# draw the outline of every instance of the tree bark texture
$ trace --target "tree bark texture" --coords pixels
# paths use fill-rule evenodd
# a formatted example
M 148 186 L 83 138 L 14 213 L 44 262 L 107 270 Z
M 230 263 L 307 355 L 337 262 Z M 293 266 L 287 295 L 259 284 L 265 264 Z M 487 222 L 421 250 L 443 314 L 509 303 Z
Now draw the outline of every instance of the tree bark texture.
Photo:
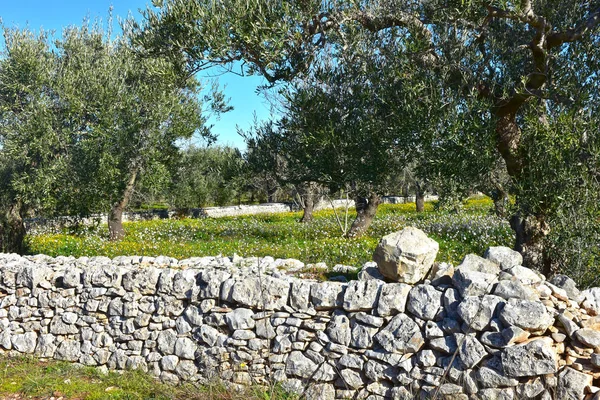
M 268 203 L 272 203 L 277 202 L 277 187 L 270 187 L 268 188 L 267 189 L 267 201 Z
M 26 231 L 23 218 L 21 214 L 21 208 L 20 204 L 12 204 L 8 208 L 0 218 L 0 252 L 24 254 L 26 250 L 26 246 L 25 241 Z
M 509 203 L 509 197 L 507 192 L 501 188 L 494 189 L 491 194 L 491 197 L 494 203 L 495 214 L 499 217 L 504 218 L 507 216 L 507 207 Z
M 379 195 L 375 193 L 370 193 L 368 197 L 356 196 L 356 207 L 357 215 L 355 220 L 354 220 L 348 233 L 348 237 L 359 237 L 363 235 L 370 226 L 376 214 L 378 206 L 381 202 L 381 199 Z
M 528 215 L 524 216 L 517 214 L 512 217 L 510 222 L 512 228 L 515 232 L 515 250 L 519 251 L 523 256 L 523 261 L 526 266 L 530 268 L 535 268 L 549 278 L 557 271 L 553 271 L 552 263 L 546 251 L 545 242 L 546 237 L 550 232 L 550 228 L 543 215 Z
M 109 236 L 110 240 L 120 240 L 126 235 L 123 227 L 122 218 L 123 213 L 129 202 L 132 197 L 139 168 L 135 167 L 132 170 L 128 181 L 121 197 L 118 201 L 114 203 L 108 215 L 108 220 Z
M 315 199 L 315 191 L 311 184 L 307 184 L 302 187 L 300 195 L 302 199 L 303 215 L 300 222 L 305 223 L 310 223 L 313 219 L 313 215 Z
M 416 194 L 415 202 L 416 204 L 416 212 L 421 213 L 419 212 L 424 212 L 425 195 L 423 186 L 420 182 L 415 182 Z

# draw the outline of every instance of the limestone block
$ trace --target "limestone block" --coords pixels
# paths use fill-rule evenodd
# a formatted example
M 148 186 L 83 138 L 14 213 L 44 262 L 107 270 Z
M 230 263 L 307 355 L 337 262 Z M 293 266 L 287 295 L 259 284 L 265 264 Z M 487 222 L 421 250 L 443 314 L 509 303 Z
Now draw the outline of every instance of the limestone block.
M 411 284 L 419 282 L 425 278 L 434 263 L 439 247 L 438 243 L 432 239 L 428 238 L 424 232 L 414 227 L 407 227 L 400 231 L 384 236 L 378 245 L 372 258 L 376 262 L 381 273 L 390 280 Z

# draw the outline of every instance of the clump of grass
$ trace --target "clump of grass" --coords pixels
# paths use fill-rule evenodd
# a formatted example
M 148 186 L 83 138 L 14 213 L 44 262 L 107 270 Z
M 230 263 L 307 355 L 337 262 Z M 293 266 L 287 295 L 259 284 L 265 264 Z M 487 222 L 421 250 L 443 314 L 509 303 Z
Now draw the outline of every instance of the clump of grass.
M 8 395 L 18 394 L 30 398 L 62 397 L 66 399 L 106 400 L 144 400 L 148 399 L 159 400 L 289 400 L 298 399 L 295 395 L 287 393 L 279 387 L 267 388 L 255 386 L 242 391 L 232 390 L 220 382 L 204 385 L 185 384 L 174 386 L 161 383 L 150 375 L 139 371 L 126 371 L 122 373 L 111 372 L 103 374 L 93 367 L 84 367 L 63 362 L 49 361 L 41 361 L 28 357 L 20 357 L 12 358 L 0 357 L 0 397 Z
M 373 251 L 382 236 L 409 226 L 417 226 L 441 244 L 437 260 L 456 264 L 468 253 L 482 254 L 487 247 L 495 245 L 512 245 L 512 232 L 507 222 L 493 215 L 491 199 L 476 199 L 466 202 L 463 213 L 454 213 L 434 210 L 434 205 L 427 202 L 424 213 L 416 213 L 415 204 L 382 205 L 371 227 L 363 237 L 350 239 L 344 238 L 332 210 L 316 211 L 314 221 L 310 224 L 297 223 L 302 213 L 286 213 L 210 219 L 157 220 L 125 223 L 126 237 L 120 242 L 110 242 L 106 225 L 77 234 L 68 233 L 32 235 L 28 237 L 31 252 L 52 255 L 95 256 L 144 255 L 151 256 L 166 255 L 181 259 L 196 256 L 233 255 L 284 258 L 295 258 L 307 263 L 325 262 L 330 267 L 336 264 L 359 266 L 371 259 Z M 355 217 L 355 210 L 350 210 L 349 221 Z

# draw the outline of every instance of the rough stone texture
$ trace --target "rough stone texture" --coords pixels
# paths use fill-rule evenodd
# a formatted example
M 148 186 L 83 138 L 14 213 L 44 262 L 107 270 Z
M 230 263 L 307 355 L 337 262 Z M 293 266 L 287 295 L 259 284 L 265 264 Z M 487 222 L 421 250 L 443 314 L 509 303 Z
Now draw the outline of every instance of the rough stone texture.
M 465 298 L 457 307 L 457 314 L 473 331 L 482 331 L 490 325 L 492 318 L 496 316 L 496 310 L 504 307 L 505 301 L 500 297 L 492 295 L 486 295 L 482 297 L 475 297 L 473 296 Z
M 503 280 L 498 283 L 492 293 L 507 300 L 512 298 L 535 301 L 535 300 L 539 300 L 539 295 L 534 289 L 529 286 L 524 285 L 516 279 L 514 280 Z
M 325 310 L 339 308 L 343 305 L 344 294 L 347 285 L 339 282 L 321 282 L 312 285 L 310 289 L 310 298 L 316 310 Z
M 584 299 L 582 305 L 587 311 L 593 315 L 600 315 L 600 288 L 591 288 L 580 292 Z
M 503 270 L 506 269 L 523 264 L 523 259 L 522 255 L 518 252 L 511 249 L 507 247 L 497 246 L 499 247 L 490 247 L 485 253 L 483 257 L 499 265 Z
M 338 314 L 333 316 L 327 328 L 326 332 L 330 340 L 336 343 L 346 346 L 350 345 L 351 338 L 350 321 L 348 317 L 343 313 Z
M 584 328 L 576 331 L 575 336 L 585 345 L 591 348 L 595 348 L 600 347 L 600 330 L 588 328 Z
M 398 313 L 403 313 L 405 310 L 407 299 L 412 286 L 402 283 L 391 283 L 389 284 L 385 284 L 381 289 L 377 311 L 380 316 L 385 316 L 394 315 Z
M 250 329 L 254 328 L 255 324 L 253 317 L 254 313 L 249 309 L 239 308 L 227 313 L 224 317 L 225 321 L 231 330 L 234 331 L 240 329 Z
M 409 353 L 417 352 L 421 348 L 424 343 L 423 337 L 419 327 L 412 319 L 405 314 L 398 314 L 390 321 L 388 325 L 375 336 L 375 340 L 388 352 Z
M 439 399 L 551 399 L 554 393 L 565 399 L 594 398 L 600 373 L 600 316 L 600 292 L 593 288 L 580 293 L 566 276 L 546 282 L 544 277 L 519 265 L 504 268 L 513 262 L 491 257 L 497 262 L 468 255 L 450 279 L 448 266 L 439 267 L 433 280 L 413 287 L 404 283 L 384 283 L 369 262 L 362 280 L 347 283 L 304 280 L 290 275 L 303 263 L 289 259 L 225 257 L 197 257 L 179 261 L 168 257 L 95 257 L 89 258 L 0 255 L 0 354 L 31 354 L 38 357 L 66 360 L 103 369 L 137 369 L 148 372 L 169 383 L 200 382 L 217 378 L 235 385 L 266 384 L 275 381 L 309 399 L 430 399 L 438 388 Z
M 377 265 L 377 263 L 373 262 L 366 262 L 360 270 L 357 277 L 359 281 L 370 280 L 379 280 L 383 281 L 386 279 L 381 273 Z
M 37 336 L 35 332 L 28 332 L 26 333 L 13 335 L 11 341 L 13 346 L 16 351 L 27 354 L 29 353 L 33 353 L 35 349 L 36 345 Z
M 500 319 L 508 326 L 514 325 L 529 331 L 539 331 L 543 332 L 554 323 L 554 318 L 546 309 L 545 305 L 539 301 L 534 301 L 514 299 L 511 298 L 499 314 Z
M 290 293 L 290 306 L 295 309 L 304 311 L 308 309 L 310 305 L 310 290 L 313 282 L 309 282 L 298 279 L 292 281 Z
M 557 372 L 558 366 L 556 353 L 547 340 L 537 339 L 527 343 L 505 348 L 501 354 L 503 369 L 506 376 L 515 378 L 522 377 L 529 377 L 547 374 L 553 374 Z
M 434 288 L 434 286 L 422 284 L 414 287 L 410 290 L 407 303 L 407 309 L 410 313 L 423 320 L 433 320 L 439 311 L 442 304 L 442 293 Z
M 556 397 L 557 399 L 574 400 L 584 400 L 588 387 L 592 385 L 593 378 L 589 375 L 575 370 L 573 368 L 567 367 L 558 375 L 558 383 Z
M 541 283 L 546 278 L 537 271 L 521 266 L 515 266 L 503 271 L 518 280 L 523 284 L 528 285 Z
M 476 378 L 480 385 L 486 388 L 492 388 L 513 387 L 517 386 L 520 382 L 518 380 L 513 378 L 509 378 L 503 375 L 502 371 L 498 371 L 494 369 L 487 367 L 480 367 L 476 372 Z
M 410 284 L 417 283 L 425 278 L 432 266 L 439 249 L 438 243 L 431 239 L 422 231 L 416 228 L 408 227 L 400 231 L 388 235 L 382 238 L 375 251 L 373 259 L 377 264 L 382 274 L 387 278 L 392 280 Z
M 475 336 L 469 334 L 467 335 L 460 335 L 457 340 L 459 355 L 462 364 L 468 368 L 472 368 L 479 364 L 484 357 L 488 355 L 488 354 L 483 345 L 479 342 Z
M 455 287 L 463 298 L 469 296 L 477 296 L 489 293 L 492 289 L 492 285 L 498 281 L 498 276 L 500 272 L 500 267 L 496 263 L 472 254 L 465 256 L 465 257 L 460 265 L 455 270 L 452 280 Z
M 298 351 L 294 351 L 288 356 L 287 361 L 285 367 L 286 374 L 302 378 L 311 378 L 313 374 L 317 371 L 318 365 L 314 362 L 305 356 L 302 352 Z
M 288 282 L 268 276 L 257 278 L 251 278 L 236 282 L 233 286 L 231 297 L 234 302 L 250 307 L 257 308 L 263 308 L 267 310 L 282 309 L 287 303 L 290 288 Z
M 366 281 L 351 281 L 348 285 L 344 295 L 343 308 L 347 311 L 353 311 L 370 310 L 374 308 L 382 283 L 375 280 L 368 280 Z
M 555 275 L 549 282 L 564 290 L 567 294 L 569 299 L 577 302 L 581 302 L 582 298 L 581 293 L 576 286 L 576 283 L 572 279 L 565 275 Z

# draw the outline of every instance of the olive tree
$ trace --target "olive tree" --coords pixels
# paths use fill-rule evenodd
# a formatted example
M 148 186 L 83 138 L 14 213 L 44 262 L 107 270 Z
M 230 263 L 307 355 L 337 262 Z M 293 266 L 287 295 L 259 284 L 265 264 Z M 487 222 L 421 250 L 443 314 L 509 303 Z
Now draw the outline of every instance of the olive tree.
M 0 188 L 0 250 L 6 252 L 23 252 L 25 248 L 24 238 L 26 233 L 23 219 L 27 216 L 32 209 L 53 209 L 59 206 L 58 201 L 61 181 L 66 181 L 67 177 L 65 170 L 68 161 L 62 150 L 65 141 L 65 137 L 56 108 L 55 94 L 52 88 L 53 73 L 57 60 L 50 50 L 46 32 L 42 32 L 37 36 L 28 31 L 4 30 L 4 36 L 6 45 L 0 64 L 0 174 L 3 182 Z
M 597 116 L 585 113 L 598 101 L 597 67 L 599 47 L 600 6 L 593 1 L 534 1 L 530 0 L 489 2 L 469 1 L 389 1 L 318 0 L 284 2 L 228 0 L 166 0 L 155 2 L 160 8 L 147 10 L 143 39 L 147 46 L 162 54 L 170 54 L 178 66 L 196 70 L 212 63 L 228 64 L 236 60 L 245 60 L 248 73 L 261 73 L 271 82 L 287 79 L 310 69 L 331 40 L 340 40 L 342 52 L 353 50 L 339 33 L 347 27 L 373 32 L 397 31 L 407 43 L 397 57 L 410 58 L 415 69 L 439 71 L 444 80 L 442 90 L 461 100 L 448 105 L 452 107 L 471 107 L 471 101 L 484 102 L 483 113 L 488 125 L 493 128 L 493 144 L 504 163 L 517 203 L 510 220 L 516 236 L 515 247 L 523 253 L 526 264 L 551 273 L 552 263 L 545 246 L 563 189 L 572 187 L 562 185 L 558 194 L 547 189 L 545 176 L 556 176 L 555 172 L 565 173 L 565 179 L 580 179 L 595 185 L 590 168 L 563 169 L 560 165 L 569 158 L 564 154 L 589 154 L 587 163 L 597 162 L 597 132 L 582 130 L 578 120 L 597 123 Z M 569 129 L 561 131 L 564 141 L 555 142 L 551 133 L 564 126 L 565 119 L 570 121 Z
M 198 208 L 216 204 L 220 206 L 230 204 L 240 197 L 244 189 L 242 183 L 243 159 L 239 150 L 227 147 L 199 147 L 191 146 L 181 151 L 181 156 L 175 164 L 176 168 L 169 193 L 169 201 L 171 205 L 181 209 Z
M 79 27 L 71 27 L 64 30 L 61 37 L 52 42 L 47 33 L 35 34 L 28 30 L 5 28 L 6 49 L 0 63 L 0 109 L 2 125 L 2 166 L 5 184 L 2 190 L 6 206 L 4 230 L 17 225 L 22 233 L 22 217 L 33 214 L 73 214 L 82 215 L 109 209 L 108 221 L 111 240 L 123 237 L 122 213 L 129 203 L 137 181 L 150 164 L 172 162 L 178 151 L 176 141 L 181 138 L 188 138 L 196 132 L 206 135 L 198 94 L 199 84 L 195 79 L 180 75 L 167 60 L 154 57 L 141 57 L 126 34 L 112 38 L 97 25 L 86 24 Z

